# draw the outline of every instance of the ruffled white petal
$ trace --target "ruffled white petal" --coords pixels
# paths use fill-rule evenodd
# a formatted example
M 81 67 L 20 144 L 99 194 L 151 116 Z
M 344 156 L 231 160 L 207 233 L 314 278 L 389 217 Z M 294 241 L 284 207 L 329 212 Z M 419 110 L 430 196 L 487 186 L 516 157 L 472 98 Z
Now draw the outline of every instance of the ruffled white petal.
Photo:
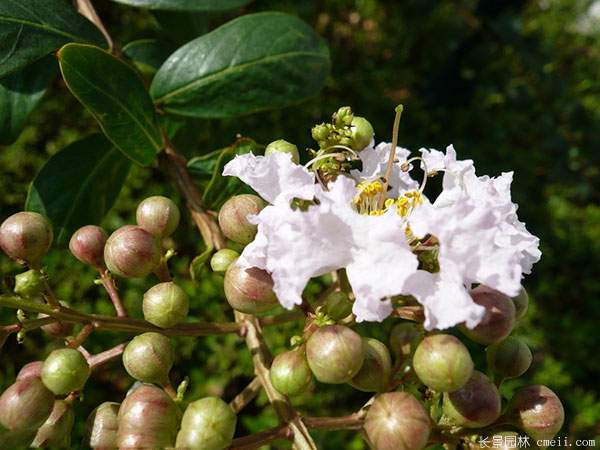
M 315 184 L 315 178 L 307 169 L 293 162 L 289 153 L 273 153 L 267 156 L 256 156 L 251 153 L 238 155 L 224 167 L 223 176 L 235 176 L 239 178 L 257 192 L 262 198 L 271 203 L 280 195 L 284 194 L 288 198 L 310 199 L 314 196 Z

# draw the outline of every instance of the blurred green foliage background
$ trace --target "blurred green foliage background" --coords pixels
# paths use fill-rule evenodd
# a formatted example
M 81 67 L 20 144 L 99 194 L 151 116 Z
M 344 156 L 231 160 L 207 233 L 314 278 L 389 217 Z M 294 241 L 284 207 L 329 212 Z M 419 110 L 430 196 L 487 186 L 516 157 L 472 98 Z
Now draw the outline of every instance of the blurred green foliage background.
M 495 175 L 514 169 L 513 199 L 520 205 L 519 216 L 541 240 L 543 258 L 524 282 L 532 297 L 530 312 L 514 333 L 526 339 L 536 355 L 532 368 L 522 377 L 503 386 L 506 395 L 520 385 L 543 382 L 557 392 L 565 404 L 567 420 L 560 436 L 600 439 L 600 207 L 600 3 L 584 0 L 401 0 L 258 0 L 243 10 L 210 16 L 154 13 L 121 6 L 105 0 L 94 2 L 115 40 L 122 45 L 137 38 L 157 37 L 169 40 L 173 48 L 243 12 L 276 10 L 298 15 L 312 25 L 330 44 L 333 66 L 326 88 L 312 100 L 283 110 L 231 120 L 186 120 L 175 141 L 180 151 L 191 157 L 231 144 L 239 133 L 264 143 L 283 137 L 304 149 L 312 145 L 310 126 L 327 119 L 339 106 L 348 105 L 373 123 L 377 140 L 390 140 L 394 106 L 402 102 L 406 109 L 401 127 L 400 144 L 415 151 L 422 147 L 442 149 L 454 143 L 460 158 L 474 158 L 479 174 Z M 15 144 L 0 148 L 0 219 L 23 208 L 28 185 L 49 155 L 97 128 L 93 119 L 57 79 Z M 223 395 L 228 401 L 253 377 L 250 356 L 238 336 L 177 339 L 178 358 L 172 379 L 178 383 L 186 375 L 191 378 L 190 399 L 209 394 Z M 206 273 L 199 284 L 187 279 L 186 265 L 203 246 L 187 217 L 171 242 L 179 253 L 172 266 L 192 298 L 193 320 L 232 320 L 232 314 L 222 298 L 222 277 Z M 46 262 L 58 295 L 80 310 L 112 314 L 104 292 L 93 284 L 94 271 L 79 264 L 65 249 L 53 249 Z M 110 230 L 132 221 L 136 203 L 149 194 L 164 194 L 180 200 L 173 187 L 158 170 L 133 168 L 117 203 L 103 225 Z M 80 443 L 85 417 L 100 401 L 120 401 L 132 382 L 117 361 L 95 375 L 86 388 L 84 400 L 78 404 L 74 447 Z M 320 386 L 313 394 L 293 400 L 299 409 L 314 415 L 341 415 L 360 407 L 369 397 L 348 387 Z M 18 369 L 30 360 L 43 358 L 51 348 L 61 345 L 35 331 L 19 346 L 12 336 L 0 355 L 0 388 L 11 384 Z M 276 424 L 276 416 L 262 396 L 242 413 L 237 434 L 248 434 Z M 352 432 L 315 433 L 320 449 L 362 449 L 365 444 Z M 121 282 L 126 303 L 136 316 L 141 316 L 141 295 L 151 284 L 151 280 Z M 275 353 L 282 350 L 300 324 L 268 329 L 267 337 Z M 98 352 L 120 342 L 124 336 L 112 333 L 97 333 L 88 340 L 89 351 Z M 3 290 L 8 288 L 19 267 L 1 256 Z M 384 338 L 392 323 L 363 326 L 364 333 Z M 14 310 L 1 310 L 1 323 L 14 322 Z

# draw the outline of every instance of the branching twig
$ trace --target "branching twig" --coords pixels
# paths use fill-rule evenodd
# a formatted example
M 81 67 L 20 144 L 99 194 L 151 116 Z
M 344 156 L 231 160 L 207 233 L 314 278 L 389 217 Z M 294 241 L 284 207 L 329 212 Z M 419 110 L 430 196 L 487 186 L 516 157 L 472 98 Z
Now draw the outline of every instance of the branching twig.
M 288 440 L 292 438 L 291 430 L 287 424 L 282 424 L 278 426 L 258 433 L 234 439 L 229 449 L 232 450 L 251 450 L 258 449 L 268 443 L 278 439 L 284 439 Z
M 90 356 L 86 358 L 89 365 L 92 370 L 93 370 L 106 363 L 120 356 L 123 352 L 128 342 L 124 342 L 110 349 L 94 355 L 90 355 Z
M 122 302 L 117 289 L 114 282 L 107 269 L 100 269 L 100 278 L 104 287 L 108 294 L 111 300 L 116 311 L 118 317 L 127 317 L 128 315 L 127 311 L 125 307 Z
M 262 386 L 261 380 L 257 377 L 255 377 L 229 404 L 231 407 L 237 414 L 255 398 L 261 390 Z

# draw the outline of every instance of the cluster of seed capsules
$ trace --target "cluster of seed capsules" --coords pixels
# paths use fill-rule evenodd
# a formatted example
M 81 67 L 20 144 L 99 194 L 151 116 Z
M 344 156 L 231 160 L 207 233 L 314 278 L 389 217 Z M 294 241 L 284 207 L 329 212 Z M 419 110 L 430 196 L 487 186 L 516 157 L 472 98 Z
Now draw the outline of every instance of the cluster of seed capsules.
M 373 338 L 362 337 L 353 329 L 351 293 L 338 289 L 328 293 L 314 313 L 308 312 L 303 336 L 296 338 L 292 349 L 276 356 L 270 368 L 270 382 L 282 395 L 295 396 L 314 388 L 314 379 L 322 383 L 349 385 L 374 395 L 361 416 L 363 434 L 369 446 L 376 450 L 418 450 L 438 441 L 474 448 L 477 437 L 525 433 L 535 440 L 552 438 L 563 425 L 564 413 L 560 400 L 549 388 L 539 385 L 521 388 L 509 399 L 503 399 L 498 389 L 504 379 L 518 377 L 528 369 L 533 358 L 525 342 L 510 335 L 518 320 L 526 313 L 528 300 L 525 290 L 514 299 L 480 285 L 470 292 L 475 302 L 486 308 L 485 317 L 475 329 L 460 328 L 466 337 L 487 347 L 487 374 L 477 370 L 467 348 L 454 334 L 426 333 L 421 324 L 403 321 L 392 329 L 389 346 Z M 157 331 L 140 334 L 128 343 L 122 355 L 123 366 L 136 382 L 121 403 L 102 402 L 89 417 L 85 445 L 95 449 L 130 449 L 167 448 L 217 450 L 229 448 L 235 433 L 237 417 L 232 408 L 220 398 L 208 397 L 188 403 L 185 408 L 165 390 L 176 355 L 169 338 Z M 68 448 L 74 420 L 72 404 L 77 393 L 82 391 L 91 373 L 89 362 L 79 350 L 67 347 L 51 352 L 44 361 L 31 362 L 22 368 L 15 381 L 0 397 L 0 448 L 39 447 Z M 99 226 L 85 226 L 73 234 L 69 247 L 75 258 L 104 272 L 127 278 L 137 278 L 164 271 L 166 258 L 160 241 L 175 231 L 181 215 L 176 204 L 166 197 L 150 197 L 138 206 L 135 225 L 122 226 L 110 236 Z M 14 290 L 27 298 L 43 289 L 37 282 L 42 260 L 52 242 L 52 228 L 47 219 L 37 213 L 21 212 L 6 219 L 0 228 L 0 246 L 8 256 L 28 266 L 30 270 L 21 274 Z M 244 268 L 234 262 L 240 254 L 229 248 L 215 252 L 209 264 L 215 272 L 223 272 L 225 297 L 234 310 L 248 314 L 264 314 L 278 306 L 270 274 L 258 268 Z M 157 283 L 143 297 L 144 320 L 164 330 L 185 322 L 189 308 L 188 295 L 173 281 Z M 253 241 L 257 227 L 247 220 L 267 205 L 256 195 L 244 194 L 231 197 L 221 208 L 217 219 L 222 233 L 234 243 L 245 245 Z M 45 326 L 55 334 L 70 334 L 69 325 L 56 322 Z M 276 141 L 276 145 L 289 153 L 291 144 Z

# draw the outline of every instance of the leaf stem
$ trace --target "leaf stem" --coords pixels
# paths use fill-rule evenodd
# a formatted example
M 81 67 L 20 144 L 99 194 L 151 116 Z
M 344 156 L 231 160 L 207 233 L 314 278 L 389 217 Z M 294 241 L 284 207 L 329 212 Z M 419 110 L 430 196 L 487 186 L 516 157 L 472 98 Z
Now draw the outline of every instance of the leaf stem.
M 103 23 L 92 4 L 91 0 L 76 0 L 76 4 L 78 12 L 87 18 L 93 23 L 94 23 L 106 39 L 110 53 L 115 53 L 115 44 Z

